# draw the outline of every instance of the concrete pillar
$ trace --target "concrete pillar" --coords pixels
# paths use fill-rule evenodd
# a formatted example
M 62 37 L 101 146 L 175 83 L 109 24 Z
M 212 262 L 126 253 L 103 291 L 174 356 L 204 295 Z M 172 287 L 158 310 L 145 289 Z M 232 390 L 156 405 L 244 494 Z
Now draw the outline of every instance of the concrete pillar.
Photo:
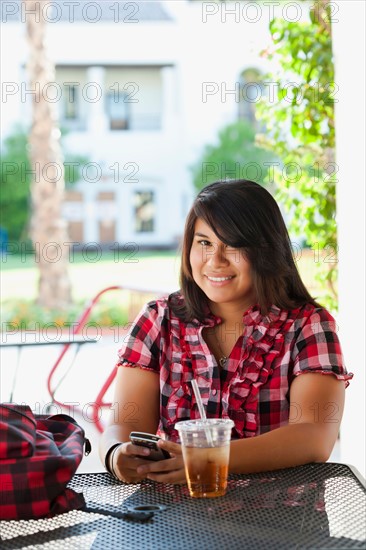
M 88 106 L 87 121 L 87 128 L 88 132 L 99 135 L 108 129 L 108 121 L 105 108 L 106 103 L 105 76 L 105 69 L 102 67 L 97 67 L 93 66 L 88 68 L 87 73 L 87 83 L 83 91 Z
M 177 94 L 179 93 L 179 89 L 177 80 L 176 67 L 167 67 L 161 68 L 162 86 L 162 131 L 169 131 L 173 128 L 176 133 L 177 129 L 178 99 Z
M 96 186 L 88 183 L 82 187 L 82 191 L 84 195 L 84 215 L 83 219 L 84 223 L 84 239 L 85 243 L 95 242 L 99 242 L 98 220 L 96 213 L 96 195 L 97 191 Z
M 365 400 L 365 261 L 365 104 L 364 96 L 365 82 L 365 35 L 364 31 L 365 11 L 365 3 L 354 0 L 346 2 L 334 2 L 338 9 L 332 24 L 335 62 L 335 78 L 338 89 L 336 96 L 336 161 L 338 166 L 337 203 L 337 215 L 339 254 L 339 317 L 340 337 L 347 367 L 355 376 L 346 392 L 346 403 L 342 426 L 340 443 L 341 461 L 352 464 L 365 476 L 366 455 L 365 450 L 366 419 Z

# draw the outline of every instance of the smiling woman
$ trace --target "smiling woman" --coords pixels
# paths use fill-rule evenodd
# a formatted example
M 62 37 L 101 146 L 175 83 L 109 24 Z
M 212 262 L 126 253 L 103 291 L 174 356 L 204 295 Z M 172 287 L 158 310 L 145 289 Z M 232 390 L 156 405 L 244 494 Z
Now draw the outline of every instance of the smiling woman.
M 243 180 L 213 183 L 202 190 L 188 216 L 186 224 L 182 255 L 181 286 L 185 298 L 186 318 L 198 317 L 203 319 L 208 296 L 196 279 L 193 270 L 196 263 L 196 243 L 202 247 L 201 260 L 207 264 L 218 259 L 222 263 L 212 268 L 213 272 L 223 270 L 223 261 L 230 264 L 242 278 L 250 271 L 253 287 L 249 305 L 259 303 L 262 313 L 268 313 L 270 306 L 274 304 L 285 309 L 289 309 L 304 303 L 316 305 L 300 278 L 293 258 L 290 239 L 278 205 L 269 192 L 254 182 Z M 210 236 L 204 237 L 205 229 Z M 204 236 L 195 236 L 197 232 Z
M 191 385 L 191 380 L 196 379 L 207 418 L 230 418 L 234 423 L 231 443 L 230 472 L 240 473 L 275 469 L 328 459 L 337 437 L 343 410 L 345 387 L 352 376 L 345 370 L 334 318 L 311 297 L 300 277 L 293 259 L 289 237 L 277 203 L 263 187 L 250 180 L 218 181 L 203 189 L 197 197 L 187 218 L 183 244 L 179 291 L 148 303 L 139 314 L 119 353 L 114 412 L 114 416 L 102 437 L 101 454 L 107 468 L 123 481 L 136 482 L 146 477 L 158 481 L 180 483 L 185 479 L 181 449 L 175 425 L 178 421 L 199 418 L 199 411 Z M 131 430 L 157 433 L 165 438 L 158 444 L 170 453 L 171 458 L 155 462 L 146 460 L 146 450 L 127 441 Z M 132 414 L 126 414 L 132 402 L 135 406 Z

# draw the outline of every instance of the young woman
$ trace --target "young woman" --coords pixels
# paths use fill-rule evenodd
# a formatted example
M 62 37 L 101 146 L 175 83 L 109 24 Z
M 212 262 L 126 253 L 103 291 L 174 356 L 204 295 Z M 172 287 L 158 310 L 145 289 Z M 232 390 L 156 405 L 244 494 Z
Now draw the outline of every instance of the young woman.
M 230 473 L 242 473 L 268 470 L 327 460 L 336 441 L 343 410 L 345 387 L 352 376 L 345 370 L 334 320 L 309 294 L 301 280 L 293 259 L 289 237 L 278 206 L 269 192 L 255 182 L 240 180 L 217 182 L 209 185 L 199 193 L 188 216 L 183 241 L 180 290 L 166 298 L 148 303 L 137 318 L 120 352 L 114 402 L 114 414 L 102 437 L 101 456 L 108 470 L 125 482 L 137 482 L 145 478 L 168 483 L 181 483 L 185 481 L 183 461 L 175 425 L 180 420 L 200 417 L 190 381 L 196 378 L 208 417 L 231 418 L 234 422 L 230 458 Z M 157 433 L 165 438 L 158 443 L 171 454 L 172 458 L 155 462 L 145 460 L 149 451 L 129 442 L 130 431 Z

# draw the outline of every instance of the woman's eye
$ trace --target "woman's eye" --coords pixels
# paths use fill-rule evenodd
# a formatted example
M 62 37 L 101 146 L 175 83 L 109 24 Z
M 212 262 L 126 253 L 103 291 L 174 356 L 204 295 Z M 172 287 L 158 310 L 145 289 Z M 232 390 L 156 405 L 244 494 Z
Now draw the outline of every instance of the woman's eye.
M 202 246 L 209 246 L 211 243 L 207 240 L 199 240 L 198 243 Z

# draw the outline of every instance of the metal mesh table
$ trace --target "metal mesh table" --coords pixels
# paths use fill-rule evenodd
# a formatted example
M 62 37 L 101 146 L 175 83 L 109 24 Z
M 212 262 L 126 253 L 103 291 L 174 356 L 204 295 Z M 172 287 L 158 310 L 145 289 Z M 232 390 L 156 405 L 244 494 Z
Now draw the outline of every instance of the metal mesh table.
M 266 473 L 230 476 L 227 494 L 219 499 L 190 499 L 186 486 L 163 485 L 149 481 L 134 485 L 117 482 L 107 473 L 75 475 L 70 485 L 74 490 L 83 492 L 89 511 L 73 511 L 50 519 L 0 522 L 0 549 L 47 549 L 51 550 L 128 549 L 175 549 L 223 550 L 230 549 L 276 550 L 283 549 L 366 549 L 366 491 L 361 481 L 348 465 L 327 463 L 309 465 Z M 144 523 L 137 523 L 129 519 L 120 519 L 110 514 L 161 504 L 161 509 L 154 512 L 153 517 Z

